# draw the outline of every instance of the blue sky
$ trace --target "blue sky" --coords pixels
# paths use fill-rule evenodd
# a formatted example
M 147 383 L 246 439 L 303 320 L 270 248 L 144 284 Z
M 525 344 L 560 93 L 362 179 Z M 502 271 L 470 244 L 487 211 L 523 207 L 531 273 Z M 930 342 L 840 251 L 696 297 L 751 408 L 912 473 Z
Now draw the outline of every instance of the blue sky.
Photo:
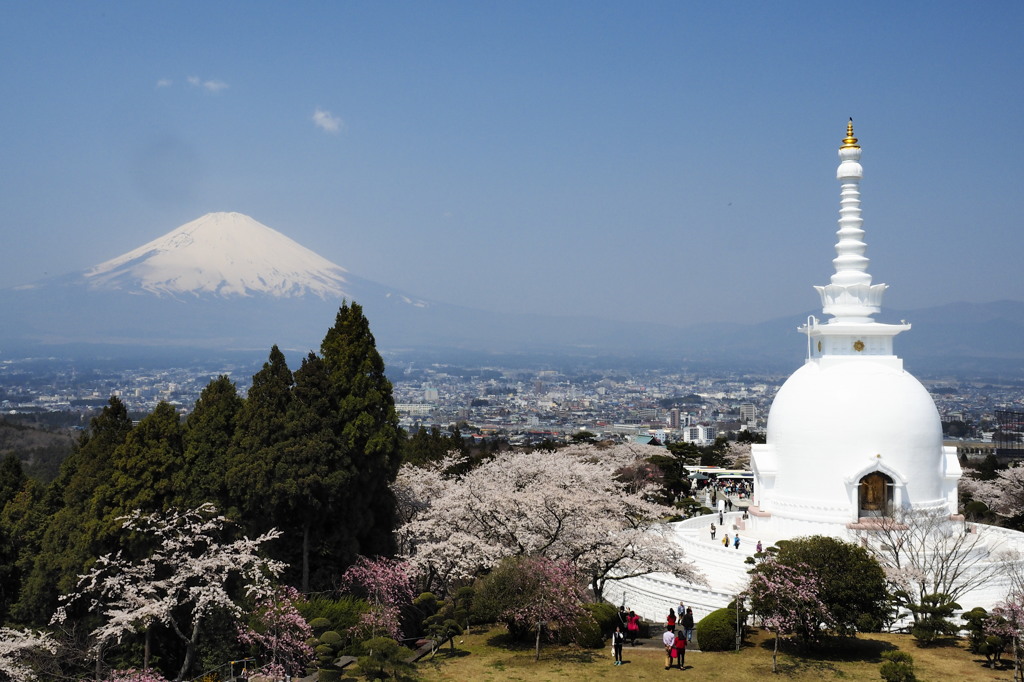
M 771 318 L 817 308 L 813 284 L 826 284 L 832 271 L 839 190 L 836 151 L 851 115 L 863 147 L 865 230 L 874 281 L 889 283 L 886 308 L 907 309 L 949 302 L 1024 298 L 1021 208 L 1024 53 L 1024 2 L 877 2 L 846 3 L 660 2 L 81 2 L 0 3 L 0 288 L 82 269 L 123 253 L 209 211 L 245 212 L 359 275 L 429 298 L 502 311 L 574 314 L 678 324 Z

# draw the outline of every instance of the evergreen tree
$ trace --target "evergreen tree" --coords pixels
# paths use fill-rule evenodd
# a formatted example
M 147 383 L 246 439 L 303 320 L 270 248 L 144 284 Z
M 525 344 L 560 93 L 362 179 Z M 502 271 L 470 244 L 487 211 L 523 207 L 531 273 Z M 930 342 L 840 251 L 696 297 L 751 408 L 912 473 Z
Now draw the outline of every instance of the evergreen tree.
M 400 465 L 400 434 L 390 381 L 385 377 L 383 360 L 378 352 L 367 320 L 358 304 L 342 304 L 333 326 L 327 333 L 321 345 L 321 355 L 329 374 L 332 393 L 337 406 L 332 429 L 339 438 L 339 446 L 350 467 L 351 476 L 339 510 L 345 531 L 350 533 L 352 553 L 340 558 L 347 564 L 358 555 L 386 555 L 394 552 L 395 500 L 390 488 Z
M 222 375 L 209 383 L 204 389 L 185 423 L 183 438 L 184 469 L 175 485 L 177 492 L 176 506 L 183 508 L 194 508 L 205 502 L 212 502 L 220 508 L 226 508 L 227 494 L 224 473 L 228 464 L 228 456 L 244 400 L 237 393 L 236 385 L 226 376 Z
M 82 437 L 73 452 L 63 463 L 59 475 L 43 495 L 36 495 L 22 501 L 24 508 L 20 513 L 18 540 L 21 544 L 19 569 L 25 577 L 17 602 L 12 610 L 12 617 L 19 622 L 40 626 L 46 624 L 56 607 L 58 595 L 71 590 L 88 561 L 113 549 L 102 546 L 100 529 L 107 517 L 107 509 L 95 499 L 96 491 L 109 483 L 113 475 L 113 453 L 126 439 L 133 426 L 123 402 L 112 396 L 100 414 L 91 420 L 89 429 Z
M 96 502 L 109 504 L 108 520 L 110 529 L 115 530 L 121 526 L 115 519 L 135 510 L 150 512 L 164 511 L 171 506 L 175 498 L 174 480 L 180 480 L 184 468 L 183 445 L 183 429 L 175 408 L 168 403 L 162 402 L 127 435 L 124 443 L 115 450 L 112 458 L 113 472 L 109 488 L 97 490 Z M 104 500 L 105 492 L 109 497 Z
M 249 532 L 259 534 L 274 526 L 279 516 L 275 511 L 271 493 L 276 476 L 286 474 L 277 470 L 278 448 L 289 436 L 287 419 L 292 397 L 293 376 L 279 348 L 275 345 L 271 350 L 267 361 L 253 377 L 248 396 L 239 412 L 236 430 L 229 453 L 226 483 L 231 507 L 240 513 Z

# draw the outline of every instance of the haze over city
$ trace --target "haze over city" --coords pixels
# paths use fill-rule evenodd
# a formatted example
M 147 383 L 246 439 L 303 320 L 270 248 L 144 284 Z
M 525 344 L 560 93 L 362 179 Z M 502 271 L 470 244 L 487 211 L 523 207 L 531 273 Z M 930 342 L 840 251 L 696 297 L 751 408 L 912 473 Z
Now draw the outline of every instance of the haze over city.
M 645 3 L 381 4 L 175 3 L 6 4 L 0 11 L 3 150 L 1 288 L 93 266 L 211 211 L 243 211 L 356 274 L 432 299 L 501 312 L 571 314 L 679 325 L 739 319 L 757 321 L 814 308 L 817 298 L 809 285 L 828 281 L 834 249 L 838 199 L 834 151 L 851 115 L 864 148 L 864 217 L 872 275 L 890 286 L 887 309 L 1022 298 L 1018 193 L 1024 47 L 1017 35 L 1024 9 L 1019 3 L 860 3 L 855 6 Z

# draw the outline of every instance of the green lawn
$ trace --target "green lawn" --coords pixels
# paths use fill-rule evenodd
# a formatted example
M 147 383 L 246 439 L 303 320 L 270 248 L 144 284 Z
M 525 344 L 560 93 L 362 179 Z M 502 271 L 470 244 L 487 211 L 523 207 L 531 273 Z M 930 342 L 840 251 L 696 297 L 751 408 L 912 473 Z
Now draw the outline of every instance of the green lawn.
M 548 680 L 650 680 L 670 677 L 741 682 L 771 679 L 771 637 L 757 631 L 740 652 L 687 653 L 685 670 L 665 671 L 663 649 L 652 644 L 624 649 L 624 666 L 614 666 L 610 648 L 593 650 L 547 645 L 542 648 L 540 662 L 535 662 L 532 646 L 512 645 L 500 627 L 485 631 L 475 631 L 456 639 L 456 653 L 440 652 L 432 659 L 426 658 L 417 665 L 417 677 L 422 680 L 487 681 L 520 680 L 524 682 L 539 682 Z M 880 653 L 889 649 L 901 649 L 913 655 L 918 679 L 925 682 L 1012 680 L 1012 670 L 992 670 L 981 665 L 984 658 L 967 653 L 962 640 L 927 649 L 918 648 L 909 635 L 869 634 L 834 645 L 818 653 L 800 656 L 780 652 L 780 673 L 776 679 L 820 682 L 824 680 L 879 680 Z

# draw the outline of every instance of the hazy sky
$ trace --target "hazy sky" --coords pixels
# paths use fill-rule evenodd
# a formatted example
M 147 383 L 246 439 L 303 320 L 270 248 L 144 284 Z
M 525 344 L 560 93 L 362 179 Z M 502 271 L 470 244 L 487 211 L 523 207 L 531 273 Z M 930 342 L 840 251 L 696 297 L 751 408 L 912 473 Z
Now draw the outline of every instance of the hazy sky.
M 864 152 L 863 208 L 872 275 L 891 286 L 884 305 L 904 309 L 962 300 L 1024 299 L 1022 201 L 1024 118 L 1024 3 L 1020 2 L 544 2 L 3 2 L 0 12 L 0 288 L 83 269 L 140 245 L 211 210 L 248 214 L 357 274 L 427 298 L 511 312 L 572 313 L 682 324 L 794 314 L 820 305 L 811 285 L 827 283 L 832 270 L 839 193 L 836 152 L 852 115 Z

